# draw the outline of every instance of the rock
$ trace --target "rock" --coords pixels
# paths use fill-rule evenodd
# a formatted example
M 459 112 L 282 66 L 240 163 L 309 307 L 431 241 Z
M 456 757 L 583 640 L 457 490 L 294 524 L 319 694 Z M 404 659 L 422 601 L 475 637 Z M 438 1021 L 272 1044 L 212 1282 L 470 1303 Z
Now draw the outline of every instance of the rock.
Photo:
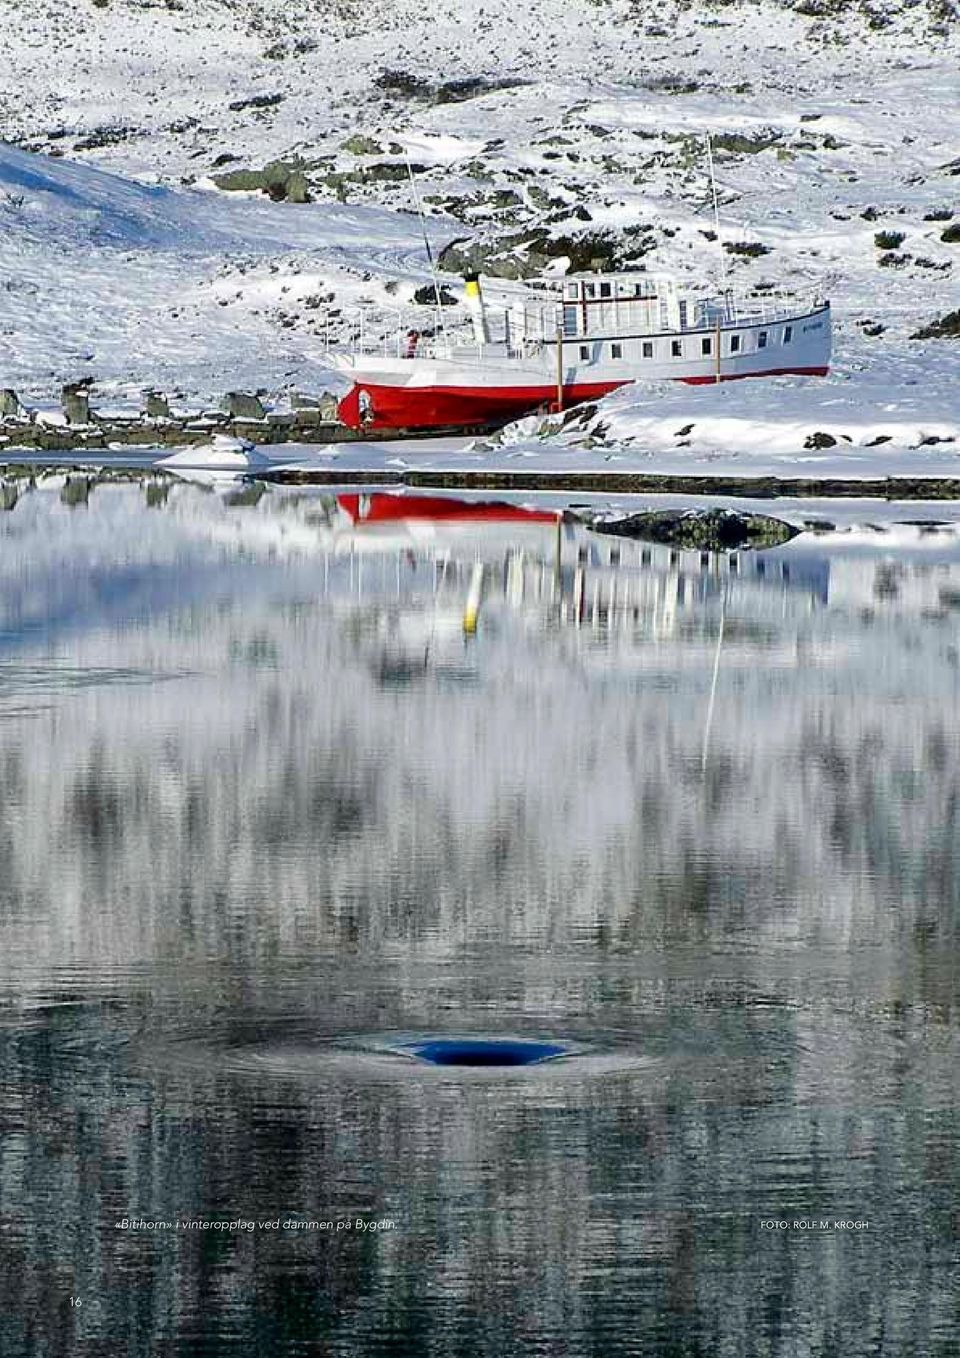
M 540 255 L 519 254 L 516 244 L 510 238 L 487 243 L 477 242 L 455 241 L 444 247 L 437 262 L 442 270 L 460 275 L 471 273 L 481 273 L 490 277 L 514 280 L 532 276 L 542 271 L 544 260 Z
M 358 156 L 369 155 L 383 155 L 383 148 L 378 141 L 362 134 L 354 134 L 340 144 L 340 149 L 350 154 Z
M 161 393 L 153 391 L 147 391 L 144 395 L 144 413 L 148 419 L 169 419 L 173 417 L 167 398 Z
M 940 317 L 910 336 L 911 339 L 950 338 L 960 338 L 960 309 Z
M 326 390 L 316 394 L 297 391 L 291 393 L 290 400 L 291 408 L 294 412 L 299 411 L 315 411 L 322 412 L 329 409 L 335 409 L 337 402 L 336 395 Z
M 736 155 L 745 154 L 757 154 L 776 145 L 781 139 L 781 134 L 774 130 L 768 129 L 758 135 L 750 136 L 738 133 L 713 133 L 711 139 L 714 152 L 725 152 Z
M 267 164 L 261 169 L 238 169 L 211 176 L 213 183 L 223 191 L 257 191 L 266 193 L 274 202 L 287 200 L 297 203 L 310 202 L 309 188 L 301 161 L 275 161 Z
M 406 72 L 398 70 L 384 69 L 374 82 L 377 88 L 386 92 L 408 98 L 429 98 L 433 88 L 430 82 Z
M 797 535 L 800 530 L 771 516 L 741 513 L 731 510 L 708 509 L 704 510 L 670 510 L 646 512 L 627 516 L 623 519 L 594 521 L 588 525 L 596 532 L 641 539 L 682 549 L 713 551 L 728 551 L 746 549 L 762 549 L 783 545 Z
M 725 241 L 722 248 L 728 253 L 749 258 L 759 257 L 771 253 L 771 248 L 761 243 L 743 241 L 735 242 Z
M 89 390 L 84 383 L 72 383 L 64 386 L 61 393 L 61 405 L 69 425 L 86 425 L 90 423 Z
M 519 87 L 528 83 L 523 79 L 507 77 L 492 80 L 482 76 L 460 78 L 436 84 L 405 71 L 386 69 L 375 80 L 375 85 L 384 92 L 405 98 L 417 99 L 437 104 L 463 102 L 491 92 Z
M 286 185 L 286 200 L 295 204 L 305 204 L 311 201 L 307 180 L 302 171 L 293 171 L 288 178 Z
M 11 416 L 17 416 L 20 412 L 20 404 L 19 399 L 15 390 L 10 388 L 5 389 L 0 389 L 0 418 Z
M 256 394 L 234 391 L 226 393 L 221 403 L 221 407 L 231 418 L 236 419 L 265 420 L 266 413 L 259 398 Z
M 416 289 L 413 295 L 414 303 L 425 306 L 437 306 L 437 289 L 431 284 Z M 439 305 L 444 306 L 457 305 L 458 299 L 442 284 L 439 289 Z
M 285 95 L 281 93 L 255 95 L 247 98 L 231 102 L 228 106 L 231 111 L 241 111 L 249 108 L 256 109 L 263 109 L 277 106 L 285 99 Z
M 407 163 L 387 162 L 377 162 L 358 171 L 355 176 L 360 182 L 368 181 L 379 182 L 405 182 L 409 180 L 411 173 L 416 176 L 425 173 L 429 167 L 420 163 L 411 163 L 408 168 Z
M 541 274 L 553 259 L 567 258 L 570 272 L 613 272 L 643 249 L 625 232 L 619 233 L 598 231 L 552 236 L 543 227 L 484 241 L 453 240 L 440 254 L 438 266 L 445 271 L 461 274 L 475 272 L 506 279 L 527 278 Z
M 18 488 L 15 483 L 4 482 L 0 482 L 0 511 L 11 511 L 16 507 L 19 497 L 19 493 Z
M 131 137 L 136 135 L 136 129 L 130 126 L 115 125 L 98 127 L 74 143 L 74 151 L 82 151 L 100 149 L 121 143 Z

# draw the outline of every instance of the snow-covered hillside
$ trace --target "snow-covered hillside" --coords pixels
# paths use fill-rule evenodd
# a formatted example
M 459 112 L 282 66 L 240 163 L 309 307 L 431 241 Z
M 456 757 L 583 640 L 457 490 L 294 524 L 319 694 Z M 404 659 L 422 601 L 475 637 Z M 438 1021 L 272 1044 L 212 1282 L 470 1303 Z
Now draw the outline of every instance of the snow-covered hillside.
M 101 391 L 149 384 L 208 396 L 230 385 L 313 385 L 327 375 L 316 362 L 322 351 L 320 308 L 333 295 L 325 290 L 331 278 L 357 301 L 378 290 L 370 271 L 417 278 L 422 269 L 422 236 L 415 220 L 374 206 L 277 206 L 258 196 L 218 196 L 143 184 L 70 161 L 34 155 L 0 145 L 0 257 L 0 385 L 13 385 L 24 395 L 43 395 L 61 381 L 91 376 Z M 306 308 L 304 321 L 294 330 L 285 326 L 286 308 Z
M 7 61 L 0 88 L 0 280 L 0 381 L 36 399 L 63 381 L 90 376 L 107 395 L 154 384 L 210 396 L 227 386 L 322 385 L 323 316 L 345 329 L 345 308 L 366 300 L 384 309 L 409 300 L 429 276 L 405 161 L 412 159 L 436 246 L 460 239 L 444 263 L 479 262 L 489 272 L 516 274 L 544 257 L 630 261 L 714 282 L 724 262 L 736 286 L 822 284 L 836 305 L 838 380 L 866 373 L 883 388 L 957 379 L 956 339 L 911 339 L 922 326 L 960 307 L 960 6 L 953 0 L 602 0 L 534 0 L 521 8 L 502 0 L 320 0 L 291 6 L 282 0 L 82 0 L 68 10 L 51 0 L 0 0 Z M 715 244 L 703 138 L 713 135 L 721 203 L 721 241 Z

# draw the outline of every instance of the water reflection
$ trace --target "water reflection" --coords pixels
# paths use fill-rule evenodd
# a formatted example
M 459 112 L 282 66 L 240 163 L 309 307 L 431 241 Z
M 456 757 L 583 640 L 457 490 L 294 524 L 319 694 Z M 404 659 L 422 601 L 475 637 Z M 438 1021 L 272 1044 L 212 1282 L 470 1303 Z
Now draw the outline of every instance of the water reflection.
M 0 520 L 0 1215 L 0 1347 L 5 1355 L 70 1352 L 107 1343 L 130 1352 L 531 1353 L 948 1353 L 956 1331 L 958 762 L 956 605 L 960 581 L 950 542 L 846 551 L 807 533 L 779 551 L 722 559 L 598 537 L 548 518 L 490 521 L 384 517 L 323 495 L 217 496 L 194 486 L 99 485 L 81 507 L 41 483 Z M 378 1035 L 551 1038 L 585 1054 L 518 1072 L 429 1067 L 374 1051 Z M 868 1221 L 861 1229 L 771 1228 L 766 1221 Z M 251 1230 L 184 1225 L 243 1219 Z

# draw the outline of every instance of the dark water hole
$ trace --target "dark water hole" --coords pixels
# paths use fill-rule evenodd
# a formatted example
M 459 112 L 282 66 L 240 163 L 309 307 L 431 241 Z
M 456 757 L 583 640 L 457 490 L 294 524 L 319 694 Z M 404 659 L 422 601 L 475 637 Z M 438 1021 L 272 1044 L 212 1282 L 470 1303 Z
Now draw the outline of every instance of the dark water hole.
M 437 1038 L 404 1045 L 399 1049 L 435 1066 L 484 1067 L 517 1067 L 537 1064 L 566 1055 L 568 1049 L 560 1044 L 517 1039 Z

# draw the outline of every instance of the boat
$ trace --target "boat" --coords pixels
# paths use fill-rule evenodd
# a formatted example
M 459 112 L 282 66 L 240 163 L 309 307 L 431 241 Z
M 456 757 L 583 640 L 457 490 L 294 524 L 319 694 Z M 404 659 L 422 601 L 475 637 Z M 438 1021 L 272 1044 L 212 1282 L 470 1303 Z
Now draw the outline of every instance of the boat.
M 330 351 L 328 358 L 353 384 L 338 406 L 339 419 L 352 430 L 489 428 L 537 411 L 556 411 L 602 397 L 631 382 L 671 380 L 694 384 L 793 374 L 823 377 L 828 372 L 831 352 L 831 304 L 817 295 L 804 300 L 763 291 L 744 299 L 728 291 L 706 297 L 681 289 L 671 276 L 641 272 L 585 273 L 530 281 L 514 289 L 498 316 L 486 305 L 478 275 L 467 276 L 464 298 L 468 328 L 443 323 L 438 304 L 436 324 L 429 333 L 401 320 L 393 334 L 360 330 L 351 352 Z

